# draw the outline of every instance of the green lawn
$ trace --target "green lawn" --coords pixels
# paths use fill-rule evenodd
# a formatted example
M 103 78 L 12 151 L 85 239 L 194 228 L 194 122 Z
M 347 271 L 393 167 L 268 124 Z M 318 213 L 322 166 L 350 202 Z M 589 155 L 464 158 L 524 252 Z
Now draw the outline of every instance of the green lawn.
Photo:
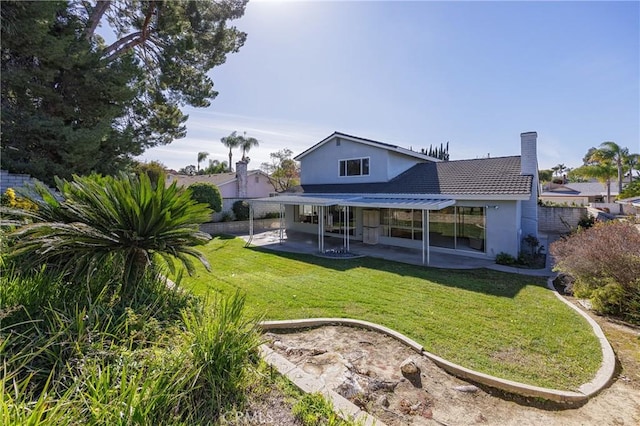
M 201 249 L 212 264 L 211 273 L 200 267 L 194 276 L 183 278 L 182 285 L 200 295 L 230 294 L 239 289 L 246 294 L 249 313 L 269 319 L 288 319 L 318 317 L 348 317 L 370 321 L 392 328 L 423 344 L 426 350 L 460 365 L 504 378 L 541 386 L 572 390 L 593 378 L 601 362 L 601 351 L 596 338 L 585 320 L 558 300 L 546 287 L 544 279 L 484 270 L 446 270 L 422 267 L 370 258 L 343 260 L 321 258 L 310 255 L 274 252 L 258 248 L 245 248 L 241 239 L 217 237 Z

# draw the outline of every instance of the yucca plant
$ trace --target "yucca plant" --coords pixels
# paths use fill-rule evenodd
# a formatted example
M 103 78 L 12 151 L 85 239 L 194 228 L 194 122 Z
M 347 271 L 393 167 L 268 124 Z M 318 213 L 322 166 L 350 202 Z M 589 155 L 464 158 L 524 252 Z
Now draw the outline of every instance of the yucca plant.
M 161 265 L 167 266 L 173 273 L 176 259 L 183 265 L 188 273 L 194 272 L 193 258 L 197 259 L 209 268 L 206 258 L 192 246 L 206 243 L 211 237 L 199 230 L 199 225 L 210 219 L 211 211 L 207 206 L 192 200 L 188 191 L 177 186 L 175 182 L 166 187 L 163 175 L 154 186 L 146 174 L 137 176 L 122 174 L 116 177 L 93 175 L 84 177 L 74 176 L 72 181 L 56 179 L 59 197 L 54 196 L 43 184 L 36 184 L 32 195 L 24 194 L 39 207 L 36 211 L 4 208 L 4 212 L 28 222 L 7 233 L 8 251 L 6 258 L 25 268 L 36 268 L 46 263 L 48 267 L 59 270 L 74 277 L 88 277 L 105 263 L 120 265 L 117 273 L 125 286 L 133 285 L 146 271 L 158 272 Z

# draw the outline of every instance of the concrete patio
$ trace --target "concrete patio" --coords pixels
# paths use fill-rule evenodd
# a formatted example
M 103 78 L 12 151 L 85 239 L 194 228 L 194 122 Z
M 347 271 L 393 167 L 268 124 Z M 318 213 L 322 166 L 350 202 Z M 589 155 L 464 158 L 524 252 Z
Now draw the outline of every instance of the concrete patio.
M 319 255 L 317 236 L 313 234 L 283 231 L 283 238 L 280 242 L 280 231 L 274 230 L 254 234 L 252 239 L 247 235 L 239 235 L 251 245 L 271 250 Z M 506 272 L 537 276 L 549 276 L 554 275 L 548 261 L 546 269 L 525 269 L 499 265 L 490 259 L 454 254 L 438 252 L 432 250 L 430 254 L 430 262 L 428 267 L 451 269 L 471 269 L 484 268 Z M 379 244 L 375 245 L 368 245 L 361 242 L 351 240 L 350 245 L 350 252 L 355 255 L 359 255 L 390 260 L 409 264 L 422 265 L 422 254 L 421 250 Z M 343 244 L 342 237 L 325 236 L 325 250 L 337 250 L 342 248 Z M 339 257 L 336 261 L 342 261 Z

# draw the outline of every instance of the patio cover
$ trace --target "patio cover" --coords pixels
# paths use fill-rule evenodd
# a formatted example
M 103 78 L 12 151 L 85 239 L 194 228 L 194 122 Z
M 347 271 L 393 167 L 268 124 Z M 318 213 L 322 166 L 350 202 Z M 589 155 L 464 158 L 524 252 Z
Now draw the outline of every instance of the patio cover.
M 455 200 L 449 199 L 402 198 L 392 197 L 370 197 L 359 195 L 320 195 L 316 196 L 304 195 L 285 195 L 247 200 L 250 203 L 270 203 L 288 205 L 303 205 L 330 206 L 334 205 L 356 207 L 400 208 L 420 210 L 439 210 L 455 204 Z
M 258 203 L 269 203 L 287 205 L 297 205 L 304 204 L 322 206 L 326 206 L 337 205 L 342 197 L 336 196 L 313 196 L 291 195 L 280 195 L 282 196 L 277 196 L 253 199 L 246 200 L 249 204 Z
M 423 233 L 422 250 L 423 263 L 429 264 L 430 255 L 429 240 L 429 210 L 440 210 L 455 204 L 455 200 L 447 199 L 385 197 L 375 197 L 351 194 L 337 195 L 319 195 L 284 195 L 247 200 L 251 206 L 254 203 L 269 203 L 280 204 L 280 243 L 283 238 L 283 205 L 315 205 L 320 207 L 320 216 L 324 217 L 325 207 L 336 205 L 346 207 L 348 213 L 349 207 L 390 208 L 422 210 L 422 221 L 427 227 Z M 318 221 L 318 248 L 320 252 L 324 252 L 324 221 Z M 253 235 L 253 208 L 250 208 L 250 242 Z M 345 230 L 345 247 L 348 251 L 349 241 L 346 229 Z

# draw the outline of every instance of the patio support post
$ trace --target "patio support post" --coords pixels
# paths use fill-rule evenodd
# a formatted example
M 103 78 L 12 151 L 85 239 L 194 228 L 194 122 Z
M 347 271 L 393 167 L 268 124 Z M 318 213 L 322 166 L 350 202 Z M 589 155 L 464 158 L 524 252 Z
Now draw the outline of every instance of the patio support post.
M 350 224 L 349 219 L 350 215 L 349 214 L 350 210 L 348 204 L 346 207 L 346 218 L 345 216 L 346 230 L 346 252 L 350 252 L 350 238 L 349 240 Z
M 279 216 L 279 243 L 282 244 L 283 242 L 284 220 L 284 205 L 280 203 Z
M 425 264 L 425 250 L 426 252 L 426 265 L 430 265 L 430 246 L 429 241 L 430 243 L 429 236 L 429 210 L 422 210 L 423 233 L 422 244 L 422 263 Z
M 458 210 L 456 206 L 454 206 L 454 249 L 457 249 L 458 231 L 457 227 L 458 217 Z
M 430 265 L 430 234 L 429 215 L 430 213 L 428 209 L 426 212 L 426 218 L 427 230 L 426 234 L 427 238 L 426 242 L 427 248 L 427 265 Z
M 318 219 L 318 245 L 319 251 L 320 253 L 324 253 L 324 225 L 325 207 L 323 206 L 318 206 L 319 210 Z
M 425 249 L 427 237 L 427 232 L 425 232 L 428 226 L 426 223 L 426 210 L 422 210 L 422 230 L 423 234 L 422 243 L 422 263 L 424 266 L 425 262 Z
M 320 218 L 323 213 L 322 211 L 322 207 L 320 205 L 318 208 L 318 215 L 319 217 L 317 227 L 317 237 L 318 241 L 317 242 L 318 248 L 318 252 L 322 253 L 322 245 L 321 226 L 321 222 Z
M 253 205 L 251 202 L 249 205 L 249 241 L 251 241 L 253 237 L 254 231 L 254 223 L 253 225 L 254 213 Z

